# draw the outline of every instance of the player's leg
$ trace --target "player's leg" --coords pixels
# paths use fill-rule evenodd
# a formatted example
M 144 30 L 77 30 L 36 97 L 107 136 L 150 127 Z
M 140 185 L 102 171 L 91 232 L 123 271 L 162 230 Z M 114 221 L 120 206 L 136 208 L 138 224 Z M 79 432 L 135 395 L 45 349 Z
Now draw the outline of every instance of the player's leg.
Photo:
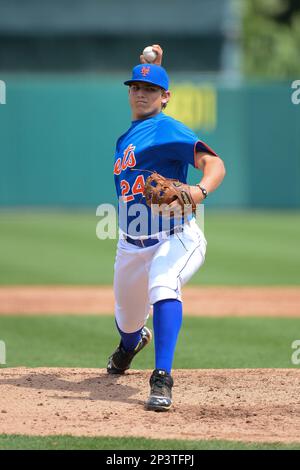
M 168 298 L 181 300 L 181 288 L 195 273 L 204 264 L 207 243 L 203 233 L 193 219 L 191 222 L 184 225 L 183 231 L 173 235 L 161 243 L 152 260 L 149 270 L 149 301 L 153 305 L 160 300 Z
M 155 369 L 150 379 L 151 391 L 146 407 L 153 410 L 162 411 L 168 410 L 172 404 L 171 393 L 173 383 L 171 372 L 178 335 L 181 327 L 182 321 L 181 287 L 199 268 L 204 263 L 206 247 L 206 240 L 201 230 L 195 227 L 193 224 L 186 226 L 183 232 L 172 236 L 161 244 L 152 260 L 149 276 L 149 291 L 150 301 L 153 305 L 153 321 L 155 344 Z
M 204 263 L 207 243 L 203 234 L 194 221 L 189 224 L 186 224 L 183 232 L 173 235 L 167 243 L 161 247 L 153 261 L 150 279 L 151 303 L 153 302 L 155 342 L 156 358 L 156 367 L 165 369 L 169 374 L 171 370 L 178 336 L 182 322 L 182 313 L 181 288 Z M 163 253 L 169 253 L 165 256 L 168 260 L 166 265 L 161 255 Z M 153 274 L 155 277 L 157 272 L 161 273 L 159 278 L 152 279 Z
M 180 295 L 181 297 L 181 287 L 189 281 L 194 274 L 198 271 L 200 267 L 204 264 L 207 244 L 206 239 L 202 231 L 198 226 L 194 218 L 189 223 L 184 225 L 184 229 L 182 233 L 176 235 L 180 240 L 190 254 L 186 257 L 186 261 L 181 268 L 180 266 L 181 262 L 180 260 L 176 268 L 180 268 L 179 275 L 178 275 Z
M 124 373 L 129 367 L 134 356 L 139 352 L 151 341 L 152 335 L 150 330 L 145 326 L 149 313 L 150 307 L 148 297 L 148 274 L 144 260 L 141 256 L 140 248 L 129 245 L 124 241 L 119 241 L 115 264 L 114 284 L 115 304 L 115 319 L 117 328 L 121 338 L 120 344 L 110 357 L 108 362 L 107 369 L 108 373 Z
M 206 241 L 204 235 L 197 226 L 189 225 L 186 224 L 184 231 L 173 235 L 162 243 L 155 254 L 151 264 L 149 276 L 149 292 L 150 302 L 153 306 L 153 321 L 155 341 L 156 364 L 156 368 L 165 370 L 170 373 L 172 365 L 175 348 L 182 321 L 181 286 L 185 284 L 200 267 L 204 263 L 206 248 Z
M 148 296 L 148 278 L 147 263 L 142 255 L 141 248 L 131 245 L 125 241 L 119 240 L 114 269 L 114 284 L 115 306 L 115 315 L 118 326 L 121 331 L 127 333 L 131 333 L 143 327 L 149 315 L 150 306 Z

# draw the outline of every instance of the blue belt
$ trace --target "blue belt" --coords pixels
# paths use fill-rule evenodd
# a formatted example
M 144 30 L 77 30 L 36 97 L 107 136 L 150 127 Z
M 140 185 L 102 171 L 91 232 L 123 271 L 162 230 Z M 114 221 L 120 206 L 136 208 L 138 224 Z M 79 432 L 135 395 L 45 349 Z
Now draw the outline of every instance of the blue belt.
M 129 243 L 132 244 L 141 248 L 153 246 L 154 245 L 161 241 L 161 238 L 156 238 L 138 239 L 134 239 L 128 236 L 125 236 L 125 240 Z M 174 227 L 174 228 L 169 231 L 170 232 L 164 233 L 168 236 L 169 236 L 179 231 L 182 231 L 182 228 Z

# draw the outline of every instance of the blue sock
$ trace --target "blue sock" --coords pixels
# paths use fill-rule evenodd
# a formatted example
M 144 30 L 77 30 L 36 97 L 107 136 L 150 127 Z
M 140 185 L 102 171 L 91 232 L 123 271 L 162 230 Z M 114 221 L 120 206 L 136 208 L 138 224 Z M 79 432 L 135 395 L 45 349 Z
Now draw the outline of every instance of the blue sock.
M 126 351 L 130 351 L 135 349 L 141 338 L 141 334 L 142 328 L 135 332 L 131 333 L 126 333 L 121 330 L 120 329 L 116 321 L 115 320 L 116 325 L 121 336 L 122 341 L 122 345 Z
M 182 303 L 176 299 L 168 299 L 156 302 L 153 306 L 153 321 L 155 345 L 155 365 L 156 369 L 164 369 L 169 373 L 171 372 L 178 334 L 180 330 L 182 322 Z

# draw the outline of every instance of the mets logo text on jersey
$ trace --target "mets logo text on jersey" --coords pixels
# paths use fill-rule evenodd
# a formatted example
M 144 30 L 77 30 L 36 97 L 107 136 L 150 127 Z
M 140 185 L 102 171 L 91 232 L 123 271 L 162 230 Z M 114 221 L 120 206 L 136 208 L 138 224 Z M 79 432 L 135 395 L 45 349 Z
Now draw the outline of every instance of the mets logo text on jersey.
M 143 194 L 145 183 L 143 175 L 138 175 L 135 180 L 131 188 L 129 182 L 125 179 L 120 180 L 120 188 L 123 201 L 127 203 L 134 200 L 134 196 L 138 194 Z M 116 161 L 114 167 L 114 174 L 118 176 L 124 171 L 128 168 L 133 168 L 136 164 L 136 160 L 135 156 L 134 151 L 136 147 L 132 143 L 123 151 L 123 157 L 119 157 Z
M 116 175 L 120 175 L 122 171 L 126 170 L 128 167 L 132 168 L 136 165 L 136 161 L 134 151 L 136 147 L 132 144 L 131 144 L 124 150 L 123 155 L 123 157 L 118 158 L 115 163 L 114 168 L 114 174 Z

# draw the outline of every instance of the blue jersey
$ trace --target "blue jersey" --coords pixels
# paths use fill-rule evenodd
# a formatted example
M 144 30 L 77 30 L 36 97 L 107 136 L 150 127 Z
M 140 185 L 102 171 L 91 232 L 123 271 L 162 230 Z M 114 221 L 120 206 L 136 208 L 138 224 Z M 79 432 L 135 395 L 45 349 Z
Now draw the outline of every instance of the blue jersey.
M 183 222 L 179 219 L 171 219 L 171 225 L 169 220 L 154 215 L 146 204 L 143 191 L 146 178 L 154 171 L 166 177 L 177 179 L 186 184 L 188 169 L 188 165 L 195 165 L 194 157 L 197 151 L 203 151 L 215 155 L 217 154 L 196 136 L 193 131 L 180 122 L 166 115 L 161 112 L 153 117 L 142 120 L 133 121 L 131 127 L 117 140 L 114 169 L 114 175 L 116 190 L 119 201 L 119 226 L 122 231 L 132 236 L 146 237 Z

